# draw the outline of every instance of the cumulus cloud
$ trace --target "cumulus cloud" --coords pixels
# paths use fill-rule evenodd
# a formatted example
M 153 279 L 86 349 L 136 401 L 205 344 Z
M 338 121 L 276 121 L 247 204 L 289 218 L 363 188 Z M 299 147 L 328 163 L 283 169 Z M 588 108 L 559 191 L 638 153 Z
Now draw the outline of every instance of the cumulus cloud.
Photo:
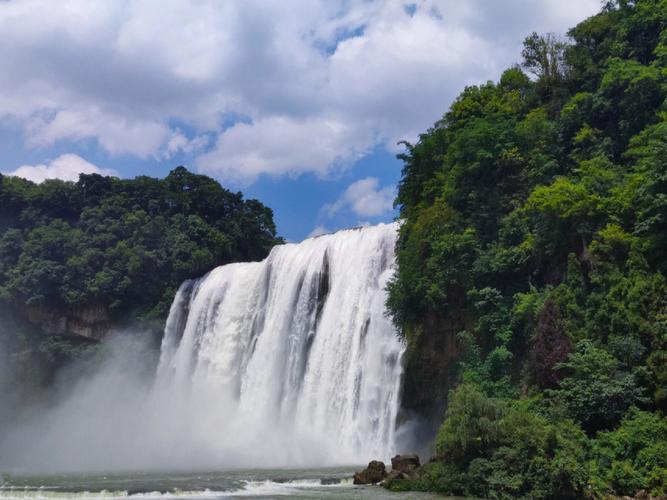
M 377 217 L 382 215 L 389 211 L 393 208 L 393 201 L 396 194 L 394 186 L 379 187 L 379 179 L 372 177 L 367 177 L 351 184 L 335 202 L 323 206 L 321 210 L 324 215 L 328 217 L 332 217 L 339 212 L 343 210 L 348 210 L 360 217 Z
M 169 128 L 157 121 L 135 120 L 129 120 L 125 117 L 102 112 L 96 109 L 83 109 L 75 107 L 61 110 L 47 119 L 38 116 L 26 121 L 27 143 L 42 146 L 47 146 L 63 139 L 83 139 L 95 136 L 103 148 L 112 154 L 128 153 L 141 158 L 145 158 L 156 152 L 169 136 Z
M 116 176 L 117 174 L 114 170 L 101 168 L 89 162 L 75 154 L 64 154 L 44 164 L 32 165 L 24 165 L 11 172 L 5 172 L 5 175 L 18 176 L 37 183 L 40 183 L 48 179 L 59 179 L 67 181 L 77 181 L 80 173 L 89 174 L 95 173 L 108 176 Z
M 344 168 L 363 156 L 372 143 L 365 131 L 336 120 L 295 120 L 288 117 L 281 116 L 261 119 L 252 124 L 238 123 L 221 133 L 213 150 L 199 157 L 197 164 L 203 170 L 213 174 L 223 173 L 226 178 L 231 178 L 243 182 L 250 182 L 263 173 L 294 176 L 306 172 L 314 172 L 324 176 L 335 168 Z
M 450 0 L 384 1 L 380 0 L 314 1 L 210 0 L 164 0 L 159 3 L 133 1 L 115 2 L 27 0 L 0 2 L 0 29 L 9 51 L 0 58 L 0 119 L 22 128 L 27 146 L 45 148 L 64 141 L 93 141 L 111 155 L 168 158 L 177 153 L 189 155 L 198 167 L 219 177 L 251 182 L 260 175 L 298 175 L 306 171 L 326 176 L 349 165 L 379 144 L 392 149 L 398 139 L 412 139 L 436 120 L 464 85 L 499 77 L 500 70 L 518 61 L 523 37 L 533 31 L 560 33 L 599 9 L 599 0 L 568 2 L 553 0 L 456 1 Z M 228 120 L 243 115 L 243 121 Z
M 164 159 L 169 159 L 174 155 L 179 153 L 188 154 L 202 150 L 209 143 L 209 137 L 205 135 L 201 135 L 190 139 L 179 130 L 178 129 L 172 132 L 171 136 L 166 145 L 163 155 Z

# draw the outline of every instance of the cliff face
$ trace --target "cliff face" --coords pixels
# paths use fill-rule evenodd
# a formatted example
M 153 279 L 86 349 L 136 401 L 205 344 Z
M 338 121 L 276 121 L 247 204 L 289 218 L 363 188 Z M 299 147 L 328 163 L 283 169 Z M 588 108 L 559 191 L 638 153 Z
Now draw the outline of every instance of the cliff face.
M 460 361 L 463 348 L 456 335 L 470 325 L 470 319 L 460 307 L 454 307 L 444 317 L 432 314 L 424 318 L 422 325 L 411 328 L 406 336 L 409 340 L 404 359 L 404 375 L 402 399 L 402 408 L 408 415 L 418 416 L 425 425 L 423 430 L 425 439 L 430 441 L 443 419 L 449 391 L 454 388 L 460 375 Z
M 67 310 L 50 308 L 41 306 L 26 306 L 22 308 L 21 313 L 31 324 L 35 326 L 45 335 L 70 336 L 79 336 L 95 340 L 99 340 L 107 334 L 112 326 L 107 309 L 101 305 L 95 305 Z

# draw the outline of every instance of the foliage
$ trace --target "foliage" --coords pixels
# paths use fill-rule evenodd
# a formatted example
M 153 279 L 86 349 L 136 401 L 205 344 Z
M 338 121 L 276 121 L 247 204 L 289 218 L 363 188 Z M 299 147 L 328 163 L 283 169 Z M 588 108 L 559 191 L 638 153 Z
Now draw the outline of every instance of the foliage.
M 666 441 L 659 432 L 653 450 L 605 461 L 599 440 L 629 426 L 648 426 L 667 409 L 667 128 L 667 0 L 607 1 L 601 12 L 571 29 L 567 41 L 534 33 L 525 40 L 522 66 L 508 69 L 497 83 L 466 87 L 442 118 L 401 155 L 404 166 L 396 200 L 402 222 L 397 245 L 398 271 L 389 286 L 388 307 L 409 345 L 405 379 L 428 381 L 410 401 L 443 401 L 442 389 L 455 380 L 463 385 L 449 395 L 449 406 L 434 449 L 439 465 L 431 465 L 418 488 L 491 497 L 565 498 L 574 496 L 635 493 L 639 488 L 664 491 L 664 467 L 657 458 Z M 590 471 L 566 460 L 568 452 L 577 457 L 588 455 Z M 510 423 L 530 430 L 521 439 Z
M 594 460 L 591 464 L 597 475 L 598 486 L 605 491 L 625 495 L 631 494 L 638 490 L 642 489 L 657 497 L 664 497 L 667 493 L 667 419 L 658 415 L 633 408 L 626 415 L 618 429 L 601 433 L 592 442 Z
M 384 486 L 390 490 L 396 492 L 412 491 L 435 492 L 446 494 L 463 491 L 465 487 L 465 481 L 459 470 L 449 464 L 439 461 L 432 461 L 421 467 L 419 478 L 412 480 L 398 478 L 387 481 Z
M 0 299 L 16 305 L 71 309 L 101 304 L 108 307 L 114 320 L 164 319 L 175 289 L 183 280 L 201 275 L 217 265 L 240 260 L 255 260 L 263 258 L 277 241 L 271 210 L 254 200 L 244 200 L 241 194 L 228 191 L 211 178 L 191 173 L 183 167 L 177 167 L 163 180 L 141 176 L 131 180 L 106 177 L 95 174 L 81 174 L 77 183 L 48 180 L 39 185 L 16 177 L 0 176 Z
M 608 352 L 593 345 L 590 341 L 586 340 L 579 343 L 567 361 L 556 366 L 567 370 L 571 374 L 561 380 L 557 389 L 546 392 L 557 405 L 561 406 L 571 418 L 580 423 L 583 428 L 590 433 L 611 427 L 618 423 L 629 407 L 635 404 L 649 402 L 644 396 L 644 390 L 632 374 L 621 369 L 620 362 Z
M 566 360 L 571 350 L 571 342 L 566 330 L 566 326 L 559 308 L 555 301 L 550 298 L 544 304 L 537 318 L 537 323 L 534 328 L 534 334 L 529 343 L 529 350 L 526 366 L 526 378 L 528 383 L 536 385 L 540 390 L 556 386 L 563 376 L 563 372 L 558 366 Z
M 489 498 L 580 498 L 587 489 L 589 474 L 585 464 L 588 447 L 587 437 L 575 424 L 566 420 L 554 424 L 532 410 L 529 404 L 508 402 L 489 398 L 471 384 L 462 384 L 451 394 L 446 418 L 435 441 L 436 460 L 428 466 L 418 480 L 390 485 L 392 489 L 407 489 L 432 490 L 444 493 Z
M 471 384 L 462 384 L 450 397 L 446 418 L 437 435 L 435 446 L 436 456 L 444 461 L 453 463 L 470 462 L 471 458 L 479 455 L 481 451 L 497 443 L 500 431 L 499 426 L 499 421 L 504 409 L 499 403 L 487 397 Z

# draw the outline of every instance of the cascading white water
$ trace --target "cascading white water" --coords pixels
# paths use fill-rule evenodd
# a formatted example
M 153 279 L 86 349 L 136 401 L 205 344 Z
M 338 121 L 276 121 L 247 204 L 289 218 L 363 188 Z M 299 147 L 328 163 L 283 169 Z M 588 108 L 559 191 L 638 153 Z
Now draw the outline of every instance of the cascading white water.
M 271 465 L 323 465 L 329 463 L 360 463 L 370 458 L 389 457 L 393 450 L 401 377 L 401 357 L 404 348 L 385 312 L 385 287 L 393 272 L 396 224 L 354 229 L 275 247 L 267 259 L 258 263 L 229 264 L 215 269 L 201 279 L 182 284 L 173 303 L 166 327 L 157 375 L 158 385 L 173 395 L 173 400 L 201 407 L 199 418 L 207 420 L 207 435 L 198 436 L 203 441 L 215 439 L 232 454 L 241 447 L 261 447 Z M 210 435 L 210 428 L 218 429 L 219 439 Z

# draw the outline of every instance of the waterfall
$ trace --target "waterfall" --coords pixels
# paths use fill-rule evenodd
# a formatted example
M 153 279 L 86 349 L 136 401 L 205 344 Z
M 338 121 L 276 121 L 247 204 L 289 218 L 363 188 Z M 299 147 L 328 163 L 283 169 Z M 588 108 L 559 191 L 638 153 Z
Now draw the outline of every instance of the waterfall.
M 404 347 L 385 311 L 386 285 L 393 272 L 396 224 L 382 225 L 348 230 L 275 247 L 263 262 L 230 264 L 216 268 L 202 278 L 183 283 L 174 299 L 166 325 L 157 375 L 157 386 L 170 393 L 173 401 L 197 407 L 207 433 L 197 437 L 203 441 L 217 440 L 230 454 L 240 449 L 261 447 L 272 465 L 355 463 L 392 455 L 401 380 L 401 358 Z M 218 438 L 210 435 L 210 428 L 217 429 Z

